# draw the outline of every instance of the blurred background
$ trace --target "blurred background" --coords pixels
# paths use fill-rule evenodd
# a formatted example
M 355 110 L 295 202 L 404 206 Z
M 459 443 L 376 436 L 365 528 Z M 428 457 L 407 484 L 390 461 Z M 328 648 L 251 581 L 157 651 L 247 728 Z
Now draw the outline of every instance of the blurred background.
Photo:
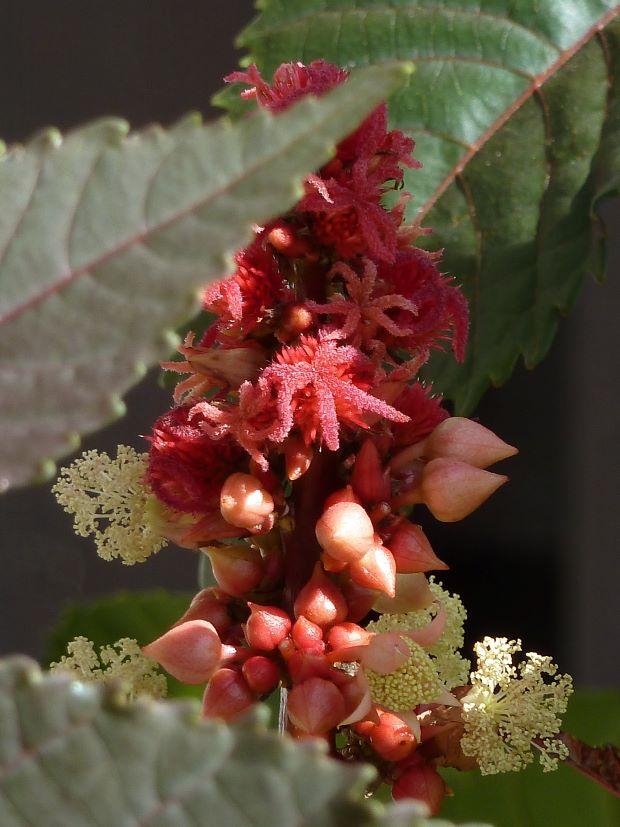
M 608 281 L 603 287 L 588 280 L 573 313 L 562 325 L 548 358 L 531 374 L 520 365 L 506 387 L 489 391 L 476 412 L 481 421 L 522 452 L 500 468 L 512 479 L 490 502 L 461 524 L 428 523 L 428 534 L 439 555 L 455 568 L 442 580 L 461 594 L 470 613 L 469 640 L 488 634 L 523 638 L 525 649 L 553 654 L 582 687 L 619 685 L 620 579 L 620 445 L 617 422 L 620 409 L 620 360 L 618 356 L 618 315 L 620 301 L 620 202 L 604 208 L 610 239 Z M 209 98 L 221 85 L 221 77 L 237 65 L 233 37 L 253 16 L 252 0 L 182 0 L 138 0 L 104 3 L 97 0 L 3 0 L 0 39 L 0 136 L 8 143 L 21 141 L 46 124 L 66 129 L 108 113 L 123 116 L 136 128 L 155 120 L 167 124 L 193 108 L 215 117 Z M 196 589 L 196 557 L 189 552 L 169 548 L 142 565 L 128 567 L 98 559 L 91 544 L 72 535 L 70 520 L 55 503 L 47 485 L 0 496 L 0 654 L 18 651 L 41 657 L 46 636 L 64 605 L 123 589 L 165 588 L 188 591 Z M 85 440 L 84 447 L 112 451 L 119 442 L 145 449 L 140 437 L 170 404 L 170 394 L 160 388 L 154 372 L 127 396 L 127 417 Z

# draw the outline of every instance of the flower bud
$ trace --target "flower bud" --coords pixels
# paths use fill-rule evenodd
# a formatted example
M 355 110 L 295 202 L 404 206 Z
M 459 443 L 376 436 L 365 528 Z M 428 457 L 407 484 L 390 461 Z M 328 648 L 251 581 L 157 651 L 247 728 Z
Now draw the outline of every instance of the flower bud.
M 295 601 L 294 610 L 296 617 L 304 616 L 309 620 L 319 626 L 328 626 L 346 619 L 348 610 L 346 602 L 340 590 L 324 573 L 320 563 L 317 563 L 311 578 L 299 593 Z
M 190 620 L 173 627 L 163 635 L 143 648 L 144 653 L 157 662 L 174 677 L 186 684 L 197 684 L 207 682 L 219 665 L 222 655 L 222 645 L 216 630 L 212 624 L 203 620 Z
M 304 257 L 311 249 L 308 241 L 303 237 L 299 237 L 296 232 L 294 227 L 282 220 L 280 220 L 268 231 L 267 239 L 272 246 L 280 253 L 288 257 L 297 258 Z
M 347 486 L 332 493 L 325 501 L 323 508 L 324 512 L 333 505 L 343 502 L 352 502 L 361 505 L 359 497 L 355 494 L 351 485 L 347 485 Z
M 443 779 L 433 767 L 427 764 L 420 763 L 419 765 L 409 765 L 397 778 L 392 788 L 392 797 L 397 801 L 403 799 L 414 799 L 423 803 L 428 808 L 430 817 L 438 815 L 447 792 L 447 787 Z
M 214 674 L 206 688 L 203 698 L 203 716 L 210 718 L 218 717 L 228 721 L 234 720 L 251 707 L 255 702 L 255 697 L 244 678 L 238 671 L 228 668 L 221 668 Z
M 390 480 L 389 473 L 384 472 L 378 450 L 371 439 L 366 439 L 357 455 L 352 474 L 351 481 L 354 491 L 364 503 L 370 504 L 389 499 L 390 495 Z
M 310 621 L 305 616 L 300 616 L 293 626 L 291 635 L 296 647 L 300 650 L 312 654 L 322 654 L 325 649 L 325 644 L 323 640 L 323 632 L 320 626 Z
M 228 609 L 230 598 L 223 592 L 210 586 L 196 594 L 186 612 L 177 622 L 175 626 L 190 620 L 203 620 L 211 622 L 220 636 L 226 633 L 233 624 Z
M 502 485 L 507 481 L 507 477 L 473 467 L 457 460 L 439 458 L 430 461 L 425 467 L 419 491 L 420 501 L 424 503 L 438 520 L 445 522 L 452 522 L 460 520 L 472 513 Z
M 396 529 L 389 541 L 388 546 L 394 558 L 397 572 L 402 573 L 410 573 L 425 572 L 431 570 L 445 570 L 449 567 L 436 556 L 424 532 L 420 526 L 404 520 Z
M 252 692 L 259 696 L 267 695 L 273 691 L 277 686 L 280 680 L 280 673 L 277 664 L 269 658 L 261 655 L 256 655 L 245 661 L 242 668 L 242 674 Z
M 362 586 L 349 578 L 342 583 L 341 588 L 347 604 L 348 608 L 347 620 L 357 623 L 367 616 L 381 594 L 377 591 Z
M 376 753 L 385 760 L 393 762 L 401 761 L 410 755 L 416 746 L 417 742 L 414 734 L 408 725 L 396 715 L 389 712 L 383 712 L 380 716 L 380 723 L 369 732 L 370 744 Z
M 312 446 L 306 445 L 303 439 L 296 434 L 287 438 L 284 443 L 284 454 L 285 458 L 286 474 L 289 480 L 294 481 L 298 479 L 307 471 L 311 464 L 314 452 Z
M 437 426 L 426 440 L 424 454 L 429 459 L 443 457 L 458 460 L 481 469 L 485 468 L 501 460 L 517 454 L 518 450 L 502 440 L 491 431 L 475 421 L 461 417 L 449 417 Z
M 285 308 L 282 314 L 280 324 L 276 332 L 276 336 L 279 341 L 287 344 L 311 328 L 314 322 L 314 319 L 311 312 L 304 304 L 296 303 Z
M 319 735 L 327 732 L 336 727 L 345 716 L 345 702 L 338 688 L 330 681 L 319 678 L 310 678 L 292 689 L 288 695 L 287 709 L 289 718 L 295 727 L 303 732 L 314 735 Z
M 434 601 L 435 597 L 429 586 L 427 578 L 421 573 L 413 574 L 396 574 L 396 595 L 392 598 L 382 594 L 378 596 L 373 606 L 374 610 L 380 613 L 398 614 L 421 610 L 431 605 Z
M 326 510 L 316 524 L 316 537 L 322 548 L 332 557 L 348 564 L 364 555 L 372 544 L 374 535 L 374 530 L 371 520 L 363 507 L 354 503 L 342 502 L 331 506 Z
M 327 639 L 328 644 L 332 650 L 337 650 L 348 647 L 366 644 L 371 637 L 370 633 L 355 623 L 349 622 L 334 625 L 330 630 Z
M 214 576 L 221 589 L 228 594 L 237 597 L 243 596 L 257 588 L 264 575 L 264 568 L 262 558 L 258 550 L 245 545 L 230 545 L 219 547 L 209 547 L 205 550 L 211 561 Z
M 253 648 L 265 651 L 273 651 L 289 633 L 292 625 L 290 618 L 283 610 L 272 606 L 264 606 L 249 602 L 248 605 L 251 611 L 245 627 L 245 634 L 248 644 Z
M 379 543 L 375 543 L 363 557 L 350 565 L 350 576 L 355 582 L 364 587 L 374 589 L 385 593 L 390 597 L 395 597 L 395 588 L 396 566 L 394 558 L 389 550 Z
M 220 495 L 220 507 L 221 513 L 225 520 L 232 525 L 255 533 L 270 530 L 273 525 L 274 500 L 271 495 L 253 475 L 238 472 L 230 475 L 223 484 Z

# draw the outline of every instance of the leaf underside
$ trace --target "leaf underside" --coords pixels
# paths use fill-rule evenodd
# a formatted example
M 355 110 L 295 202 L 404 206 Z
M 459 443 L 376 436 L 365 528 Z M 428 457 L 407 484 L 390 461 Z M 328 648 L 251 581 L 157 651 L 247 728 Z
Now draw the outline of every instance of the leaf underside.
M 4 827 L 250 827 L 346 827 L 354 824 L 360 827 L 420 827 L 431 823 L 415 816 L 410 808 L 392 810 L 364 802 L 362 792 L 371 772 L 364 766 L 354 768 L 328 758 L 317 745 L 299 744 L 268 732 L 258 718 L 232 727 L 198 720 L 198 705 L 191 702 L 155 702 L 121 703 L 112 687 L 78 683 L 59 673 L 45 677 L 32 661 L 19 657 L 0 662 L 0 824 Z
M 337 89 L 320 100 L 307 99 L 277 119 L 264 112 L 234 125 L 227 118 L 206 126 L 192 116 L 167 131 L 157 126 L 128 136 L 125 122 L 104 119 L 62 137 L 52 129 L 0 158 L 0 418 L 3 438 L 0 444 L 0 490 L 53 474 L 55 459 L 77 448 L 81 436 L 123 413 L 122 394 L 143 375 L 147 367 L 168 356 L 177 339 L 173 331 L 197 311 L 199 287 L 230 272 L 230 255 L 250 237 L 251 227 L 288 209 L 300 196 L 302 178 L 329 158 L 337 141 L 352 130 L 377 103 L 404 81 L 405 68 L 398 64 L 362 71 L 346 89 Z
M 618 193 L 620 178 L 620 25 L 614 21 L 620 7 L 607 0 L 369 0 L 261 0 L 261 15 L 239 36 L 239 44 L 268 76 L 282 61 L 324 59 L 346 66 L 368 65 L 388 60 L 413 60 L 417 68 L 407 84 L 391 98 L 391 122 L 416 138 L 416 154 L 425 168 L 407 172 L 405 185 L 414 195 L 408 217 L 419 217 L 434 231 L 429 243 L 433 249 L 445 247 L 444 267 L 462 283 L 469 300 L 472 323 L 466 363 L 456 366 L 450 354 L 436 354 L 427 370 L 436 387 L 454 400 L 458 413 L 469 413 L 489 384 L 500 385 L 508 379 L 520 354 L 530 369 L 544 357 L 556 332 L 559 314 L 569 311 L 587 271 L 602 277 L 604 269 L 603 230 L 596 211 L 602 198 Z M 238 87 L 219 94 L 216 100 L 238 113 Z

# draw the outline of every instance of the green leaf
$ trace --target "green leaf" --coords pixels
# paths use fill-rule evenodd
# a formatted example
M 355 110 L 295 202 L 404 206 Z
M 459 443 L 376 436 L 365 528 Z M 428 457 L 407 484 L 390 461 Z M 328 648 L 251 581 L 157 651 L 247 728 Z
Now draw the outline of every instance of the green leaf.
M 478 818 L 491 819 L 497 827 L 582 827 L 587 823 L 597 827 L 615 827 L 620 821 L 620 800 L 568 766 L 562 766 L 555 772 L 544 774 L 536 764 L 522 772 L 482 777 L 476 773 L 445 772 L 446 779 L 455 792 L 454 797 L 447 799 L 444 810 L 447 817 L 457 819 Z M 571 701 L 563 726 L 567 731 L 589 743 L 600 744 L 607 742 L 620 744 L 620 693 L 610 691 L 590 692 L 577 692 Z
M 65 607 L 49 636 L 43 661 L 44 666 L 59 661 L 61 656 L 66 653 L 67 644 L 77 636 L 83 636 L 92 641 L 97 649 L 125 637 L 136 639 L 140 645 L 145 645 L 163 634 L 184 614 L 191 600 L 192 595 L 171 593 L 163 590 L 142 592 L 120 592 L 88 603 L 72 604 Z M 169 697 L 201 697 L 205 687 L 184 685 L 167 674 Z
M 77 448 L 81 434 L 91 431 L 123 412 L 122 394 L 143 375 L 148 366 L 169 355 L 176 339 L 173 330 L 197 312 L 199 287 L 230 270 L 230 254 L 248 239 L 252 226 L 282 212 L 300 197 L 302 177 L 329 158 L 337 141 L 351 131 L 373 106 L 402 83 L 410 67 L 388 66 L 360 72 L 348 86 L 318 100 L 309 98 L 277 118 L 263 113 L 233 126 L 227 119 L 205 126 L 192 116 L 167 131 L 157 126 L 127 137 L 127 124 L 113 120 L 96 122 L 64 137 L 50 129 L 23 148 L 17 146 L 0 160 L 0 415 L 4 433 L 0 449 L 0 490 L 54 473 L 54 459 Z
M 407 86 L 393 96 L 390 110 L 393 124 L 414 136 L 424 169 L 407 172 L 406 185 L 415 197 L 410 210 L 434 230 L 431 245 L 446 248 L 445 268 L 461 280 L 470 302 L 472 326 L 466 363 L 458 367 L 449 354 L 436 356 L 428 369 L 436 387 L 455 400 L 458 413 L 470 412 L 490 382 L 497 386 L 508 379 L 520 354 L 531 368 L 547 353 L 558 324 L 558 314 L 568 311 L 588 270 L 601 277 L 604 257 L 598 207 L 602 198 L 619 192 L 620 177 L 619 24 L 612 22 L 620 7 L 612 0 L 407 0 L 261 0 L 261 15 L 242 33 L 238 42 L 268 76 L 282 61 L 324 58 L 348 67 L 373 64 L 388 60 L 413 60 L 417 67 Z M 230 102 L 238 87 L 217 96 L 220 103 Z
M 413 808 L 390 810 L 362 799 L 362 792 L 373 771 L 363 766 L 354 767 L 329 759 L 317 744 L 300 744 L 268 732 L 258 719 L 231 727 L 217 722 L 200 721 L 196 702 L 121 702 L 112 687 L 79 683 L 60 673 L 45 677 L 33 662 L 19 657 L 0 662 L 0 824 L 4 827 L 130 827 L 272 827 L 346 827 L 354 824 L 360 827 L 422 827 L 430 823 L 413 815 Z

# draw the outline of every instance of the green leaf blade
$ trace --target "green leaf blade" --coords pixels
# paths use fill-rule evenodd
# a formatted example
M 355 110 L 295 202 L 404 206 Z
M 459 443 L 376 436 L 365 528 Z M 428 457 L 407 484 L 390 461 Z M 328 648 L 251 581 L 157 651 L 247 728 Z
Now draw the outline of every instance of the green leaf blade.
M 409 59 L 416 63 L 416 73 L 391 97 L 391 123 L 414 136 L 423 170 L 406 171 L 405 184 L 414 196 L 409 213 L 434 229 L 431 246 L 446 249 L 446 268 L 462 282 L 471 304 L 472 335 L 465 365 L 455 365 L 449 355 L 437 355 L 427 371 L 438 389 L 454 400 L 457 412 L 469 413 L 489 384 L 505 383 L 521 355 L 529 368 L 544 358 L 557 328 L 559 315 L 570 310 L 586 272 L 601 276 L 604 259 L 597 207 L 602 198 L 618 191 L 620 170 L 619 133 L 620 129 L 618 15 L 620 7 L 611 0 L 566 0 L 514 3 L 504 0 L 445 0 L 440 4 L 426 0 L 313 0 L 309 2 L 267 0 L 261 4 L 261 14 L 238 39 L 267 76 L 282 61 L 324 58 L 347 66 L 364 66 L 388 60 Z
M 75 448 L 80 434 L 94 430 L 123 411 L 121 395 L 142 376 L 146 367 L 169 355 L 174 329 L 197 312 L 199 287 L 227 273 L 230 255 L 250 236 L 251 228 L 290 207 L 299 196 L 302 178 L 330 157 L 336 142 L 354 129 L 366 114 L 404 80 L 406 70 L 400 65 L 367 69 L 322 99 L 307 99 L 278 117 L 263 112 L 235 125 L 225 119 L 204 127 L 193 117 L 166 131 L 157 126 L 127 137 L 125 124 L 104 120 L 69 134 L 64 140 L 50 130 L 25 148 L 14 148 L 0 162 L 0 411 L 5 430 L 0 456 L 0 489 L 24 483 L 53 469 L 51 461 Z

